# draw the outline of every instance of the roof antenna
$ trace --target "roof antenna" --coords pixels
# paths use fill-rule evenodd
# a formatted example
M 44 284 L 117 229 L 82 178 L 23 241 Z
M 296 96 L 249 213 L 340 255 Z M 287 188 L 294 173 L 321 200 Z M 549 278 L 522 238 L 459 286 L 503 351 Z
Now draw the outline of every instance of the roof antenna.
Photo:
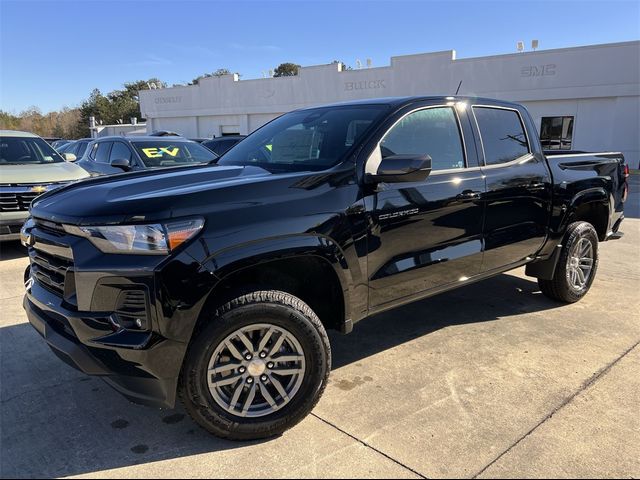
M 456 91 L 455 95 L 458 95 L 459 92 L 462 84 L 462 79 L 459 83 L 458 87 Z

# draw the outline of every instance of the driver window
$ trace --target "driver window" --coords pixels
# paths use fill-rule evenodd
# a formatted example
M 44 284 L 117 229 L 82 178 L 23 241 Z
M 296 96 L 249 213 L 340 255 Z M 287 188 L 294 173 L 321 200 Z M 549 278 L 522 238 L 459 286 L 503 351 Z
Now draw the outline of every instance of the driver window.
M 380 143 L 380 150 L 377 156 L 381 159 L 394 155 L 430 155 L 432 159 L 432 170 L 443 170 L 464 168 L 465 161 L 460 132 L 456 115 L 452 107 L 438 107 L 436 108 L 429 108 L 413 112 L 401 119 L 384 137 Z
M 131 153 L 128 147 L 124 143 L 118 142 L 114 142 L 110 155 L 109 159 L 109 163 L 114 160 L 125 159 L 131 161 Z

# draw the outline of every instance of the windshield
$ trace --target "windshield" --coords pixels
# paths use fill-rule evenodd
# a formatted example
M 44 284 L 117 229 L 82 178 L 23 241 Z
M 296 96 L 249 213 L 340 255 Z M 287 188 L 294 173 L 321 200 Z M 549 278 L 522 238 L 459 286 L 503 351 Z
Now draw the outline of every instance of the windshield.
M 330 107 L 293 112 L 284 115 L 261 128 L 233 147 L 220 158 L 217 164 L 224 165 L 258 166 L 272 172 L 309 171 L 323 170 L 336 165 L 364 134 L 387 107 L 379 105 L 362 105 L 360 106 Z
M 51 163 L 64 162 L 64 160 L 49 144 L 42 139 L 37 137 L 0 137 L 0 165 L 5 164 L 47 164 Z
M 146 167 L 165 167 L 180 165 L 210 162 L 218 157 L 215 154 L 206 148 L 195 142 L 171 142 L 170 137 L 166 140 L 150 141 L 133 142 L 133 145 L 139 154 Z

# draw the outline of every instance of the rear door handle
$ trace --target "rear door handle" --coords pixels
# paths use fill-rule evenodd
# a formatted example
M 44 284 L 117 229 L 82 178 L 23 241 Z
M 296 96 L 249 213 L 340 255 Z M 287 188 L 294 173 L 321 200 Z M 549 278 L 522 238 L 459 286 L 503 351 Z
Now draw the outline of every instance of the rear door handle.
M 478 191 L 466 190 L 456 196 L 457 201 L 458 200 L 472 200 L 479 199 L 482 193 Z

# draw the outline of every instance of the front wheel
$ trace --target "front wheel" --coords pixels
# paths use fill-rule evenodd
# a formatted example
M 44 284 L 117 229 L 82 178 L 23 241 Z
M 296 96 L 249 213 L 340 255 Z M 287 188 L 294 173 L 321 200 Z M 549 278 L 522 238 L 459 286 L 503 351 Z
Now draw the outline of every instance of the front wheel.
M 598 236 L 593 226 L 586 222 L 576 222 L 569 225 L 558 263 L 552 280 L 538 280 L 542 293 L 553 299 L 568 303 L 578 302 L 589 290 L 594 280 L 598 264 Z
M 324 390 L 330 370 L 331 352 L 326 332 L 317 316 L 303 301 L 287 293 L 276 291 L 258 291 L 239 297 L 217 309 L 210 321 L 194 341 L 187 354 L 181 378 L 181 394 L 184 405 L 194 420 L 208 431 L 220 437 L 235 440 L 253 440 L 278 435 L 301 421 L 315 406 Z

